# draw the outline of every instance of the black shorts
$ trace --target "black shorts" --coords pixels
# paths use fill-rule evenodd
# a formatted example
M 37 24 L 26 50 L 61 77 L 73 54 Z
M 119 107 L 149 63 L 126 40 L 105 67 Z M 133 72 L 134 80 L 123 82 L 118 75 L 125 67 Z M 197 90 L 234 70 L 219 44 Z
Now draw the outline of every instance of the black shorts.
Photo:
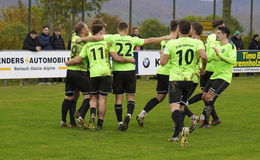
M 188 96 L 188 98 L 190 98 L 192 94 L 193 94 L 196 89 L 198 85 L 198 83 L 193 83 L 192 88 L 191 86 L 190 92 Z
M 89 76 L 89 72 L 81 71 L 67 70 L 67 75 L 65 79 L 65 95 L 68 96 L 73 96 L 76 90 L 78 90 L 80 91 L 85 95 L 89 94 L 90 90 L 90 83 Z
M 213 79 L 215 80 L 211 80 L 207 83 L 205 89 L 204 87 L 204 92 L 208 92 L 209 90 L 211 91 L 218 96 L 229 86 L 229 83 L 222 79 Z
M 205 74 L 200 76 L 200 86 L 203 90 L 204 89 L 207 83 L 210 79 L 210 78 L 214 72 L 206 71 L 206 73 Z
M 157 74 L 157 86 L 156 90 L 157 94 L 167 94 L 168 92 L 169 81 L 169 77 L 170 76 L 166 75 Z
M 192 88 L 193 84 L 193 82 L 191 81 L 170 81 L 169 84 L 169 104 L 175 103 L 180 104 L 185 104 L 185 103 L 187 100 L 189 96 L 191 88 Z
M 99 94 L 104 96 L 108 95 L 109 91 L 110 93 L 111 85 L 111 76 L 104 76 L 100 77 L 94 77 L 90 78 L 90 93 L 94 95 Z
M 113 94 L 124 94 L 122 93 L 131 94 L 135 94 L 136 90 L 136 77 L 135 70 L 131 70 L 133 71 L 114 71 L 113 74 Z

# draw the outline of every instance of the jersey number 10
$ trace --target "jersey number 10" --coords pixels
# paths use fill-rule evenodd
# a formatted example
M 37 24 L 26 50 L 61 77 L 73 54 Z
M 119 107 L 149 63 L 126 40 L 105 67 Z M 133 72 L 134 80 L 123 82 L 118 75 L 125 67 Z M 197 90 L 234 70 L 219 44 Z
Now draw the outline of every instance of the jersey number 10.
M 194 51 L 192 49 L 188 49 L 185 53 L 185 60 L 186 64 L 189 64 L 187 65 L 191 64 L 194 58 Z M 183 52 L 184 51 L 180 50 L 175 53 L 178 54 L 179 54 L 179 65 L 182 65 L 183 63 L 183 55 L 182 57 Z

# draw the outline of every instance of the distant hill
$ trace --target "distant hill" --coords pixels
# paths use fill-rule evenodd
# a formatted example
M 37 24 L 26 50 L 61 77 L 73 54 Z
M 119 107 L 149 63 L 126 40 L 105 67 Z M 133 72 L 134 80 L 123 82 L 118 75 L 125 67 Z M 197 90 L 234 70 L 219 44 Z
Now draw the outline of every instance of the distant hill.
M 168 24 L 172 17 L 172 0 L 132 0 L 133 4 L 133 12 L 132 16 L 133 20 L 133 24 L 136 25 L 140 24 L 144 19 L 151 18 L 155 18 L 159 20 L 164 24 Z M 203 16 L 208 15 L 213 13 L 213 0 L 176 0 L 176 17 L 179 18 L 189 15 L 198 15 Z M 238 18 L 246 33 L 249 29 L 249 24 L 250 16 L 249 18 L 250 10 L 250 5 L 249 0 L 233 0 L 232 9 L 232 15 Z M 128 21 L 129 11 L 129 0 L 110 0 L 109 2 L 105 2 L 103 6 L 103 12 L 119 16 L 123 21 Z M 253 25 L 254 30 L 260 33 L 260 9 L 259 11 L 260 5 L 260 0 L 255 0 L 254 3 L 254 27 Z M 1 7 L 6 7 L 17 4 L 18 0 L 0 0 Z M 222 0 L 217 0 L 217 14 L 220 15 L 222 11 L 221 12 L 222 4 Z M 21 0 L 26 5 L 28 5 L 28 0 Z M 36 4 L 36 0 L 32 0 L 32 4 Z

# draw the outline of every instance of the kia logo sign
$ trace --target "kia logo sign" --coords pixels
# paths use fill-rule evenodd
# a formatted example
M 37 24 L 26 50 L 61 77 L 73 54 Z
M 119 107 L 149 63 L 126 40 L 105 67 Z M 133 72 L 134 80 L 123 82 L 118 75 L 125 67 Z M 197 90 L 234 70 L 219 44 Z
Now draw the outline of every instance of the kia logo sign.
M 143 62 L 143 66 L 146 68 L 148 68 L 150 64 L 150 62 L 149 58 L 145 57 L 147 58 L 144 58 Z

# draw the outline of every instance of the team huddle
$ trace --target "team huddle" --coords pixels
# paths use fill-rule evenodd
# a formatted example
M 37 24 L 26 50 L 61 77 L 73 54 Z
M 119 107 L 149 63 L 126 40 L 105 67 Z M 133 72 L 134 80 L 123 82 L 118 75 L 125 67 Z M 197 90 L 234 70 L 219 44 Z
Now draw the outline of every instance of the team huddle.
M 73 128 L 79 123 L 83 128 L 91 130 L 102 130 L 106 111 L 106 104 L 107 96 L 110 91 L 112 86 L 112 91 L 115 96 L 115 110 L 119 131 L 126 131 L 134 111 L 135 107 L 136 80 L 135 69 L 135 60 L 133 57 L 133 51 L 136 46 L 142 46 L 146 44 L 161 43 L 160 60 L 160 65 L 157 71 L 157 95 L 148 102 L 136 118 L 138 124 L 144 128 L 144 118 L 155 106 L 164 100 L 167 94 L 169 94 L 169 103 L 172 119 L 175 125 L 172 137 L 168 139 L 171 142 L 180 142 L 182 147 L 188 145 L 187 136 L 194 131 L 197 122 L 203 120 L 203 124 L 199 128 L 208 128 L 221 122 L 215 110 L 214 104 L 218 96 L 227 88 L 231 81 L 233 65 L 236 61 L 236 48 L 228 39 L 230 32 L 221 19 L 213 22 L 214 33 L 208 36 L 206 45 L 200 40 L 200 36 L 203 31 L 203 27 L 198 23 L 191 23 L 185 20 L 175 20 L 171 21 L 170 26 L 171 31 L 169 35 L 161 37 L 144 39 L 128 36 L 129 25 L 124 22 L 119 23 L 117 30 L 119 34 L 105 34 L 106 24 L 99 20 L 95 20 L 92 25 L 90 34 L 88 26 L 82 22 L 78 23 L 74 28 L 74 34 L 71 40 L 71 53 L 70 60 L 65 62 L 68 67 L 65 85 L 65 98 L 62 105 L 62 120 L 60 123 L 61 128 L 67 126 L 66 122 L 66 118 L 68 111 L 70 116 L 70 124 Z M 199 118 L 192 113 L 188 106 L 202 99 L 205 105 L 201 118 Z M 84 99 L 80 108 L 76 112 L 76 104 L 80 91 L 83 95 Z M 126 95 L 127 105 L 127 111 L 123 119 L 123 110 L 122 103 L 124 94 Z M 199 82 L 203 93 L 194 96 L 190 98 L 198 85 Z M 191 125 L 188 127 L 184 127 L 184 118 L 186 114 L 191 119 Z M 90 109 L 90 118 L 87 125 L 85 122 L 85 116 Z M 214 121 L 209 122 L 211 114 Z

